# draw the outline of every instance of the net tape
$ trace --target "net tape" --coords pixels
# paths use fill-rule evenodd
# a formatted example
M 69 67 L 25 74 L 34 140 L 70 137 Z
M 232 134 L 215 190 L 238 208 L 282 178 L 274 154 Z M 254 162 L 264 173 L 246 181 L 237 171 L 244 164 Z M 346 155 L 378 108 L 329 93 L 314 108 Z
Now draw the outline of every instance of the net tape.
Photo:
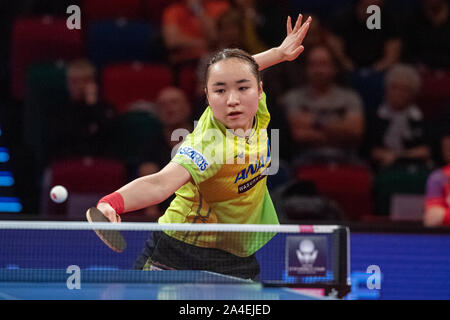
M 204 232 L 212 231 L 223 232 L 264 232 L 287 233 L 304 233 L 327 234 L 331 233 L 341 226 L 335 225 L 273 225 L 267 224 L 263 225 L 249 224 L 200 224 L 178 223 L 162 224 L 156 223 L 144 222 L 98 223 L 100 222 L 93 223 L 72 221 L 0 221 L 0 229 L 31 230 L 91 230 L 95 229 L 125 231 L 160 231 L 160 230 Z

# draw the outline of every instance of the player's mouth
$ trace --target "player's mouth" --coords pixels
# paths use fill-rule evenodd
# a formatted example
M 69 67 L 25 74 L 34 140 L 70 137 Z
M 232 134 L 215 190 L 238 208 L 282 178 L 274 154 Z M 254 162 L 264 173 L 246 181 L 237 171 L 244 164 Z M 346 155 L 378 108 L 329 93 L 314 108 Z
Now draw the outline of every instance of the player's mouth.
M 239 117 L 239 116 L 243 114 L 243 113 L 238 111 L 235 111 L 228 113 L 227 117 L 231 119 L 235 119 Z

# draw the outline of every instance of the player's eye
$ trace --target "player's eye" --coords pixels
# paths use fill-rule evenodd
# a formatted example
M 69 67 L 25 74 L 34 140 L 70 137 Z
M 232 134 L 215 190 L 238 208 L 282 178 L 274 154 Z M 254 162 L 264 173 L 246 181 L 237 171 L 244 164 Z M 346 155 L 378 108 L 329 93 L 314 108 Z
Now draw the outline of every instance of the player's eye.
M 246 91 L 249 87 L 240 87 L 239 90 L 242 91 Z
M 225 92 L 225 89 L 218 89 L 213 92 L 218 93 L 220 94 Z

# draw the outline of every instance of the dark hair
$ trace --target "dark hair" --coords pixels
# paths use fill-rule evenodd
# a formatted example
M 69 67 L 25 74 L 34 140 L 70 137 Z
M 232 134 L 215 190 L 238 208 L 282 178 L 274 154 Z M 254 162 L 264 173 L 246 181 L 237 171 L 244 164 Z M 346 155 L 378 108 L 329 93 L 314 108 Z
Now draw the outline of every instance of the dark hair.
M 235 48 L 228 48 L 220 51 L 214 54 L 209 61 L 206 67 L 204 77 L 205 81 L 204 85 L 206 87 L 209 76 L 209 70 L 212 65 L 226 59 L 234 58 L 239 59 L 249 64 L 251 68 L 251 70 L 255 77 L 259 88 L 261 77 L 259 70 L 259 66 L 255 60 L 250 54 L 243 50 Z

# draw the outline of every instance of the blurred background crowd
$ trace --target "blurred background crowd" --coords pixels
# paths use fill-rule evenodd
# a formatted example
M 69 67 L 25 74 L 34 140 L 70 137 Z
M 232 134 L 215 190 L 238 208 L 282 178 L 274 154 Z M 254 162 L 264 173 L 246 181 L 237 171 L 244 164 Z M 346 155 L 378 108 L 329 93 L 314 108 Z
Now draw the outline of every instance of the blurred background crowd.
M 180 142 L 171 140 L 172 132 L 180 127 L 190 131 L 207 105 L 203 91 L 204 69 L 209 56 L 220 48 L 239 47 L 253 54 L 281 44 L 286 32 L 286 18 L 312 15 L 313 22 L 304 44 L 306 50 L 295 62 L 283 63 L 263 72 L 263 84 L 272 118 L 270 129 L 280 129 L 280 169 L 278 175 L 268 177 L 268 185 L 282 222 L 313 220 L 389 221 L 422 222 L 426 208 L 427 182 L 430 176 L 450 164 L 450 3 L 446 0 L 101 0 L 2 0 L 0 4 L 0 161 L 1 171 L 0 202 L 17 201 L 18 207 L 0 206 L 0 211 L 78 218 L 103 195 L 113 191 L 136 177 L 156 172 L 170 160 L 172 148 Z M 50 203 L 48 189 L 58 183 L 69 189 L 69 200 L 60 206 Z M 366 23 L 371 14 L 366 11 L 371 4 L 381 7 L 381 29 L 369 29 Z M 78 5 L 81 9 L 81 29 L 68 29 L 69 5 Z M 162 204 L 139 212 L 141 218 L 154 222 L 169 203 L 169 199 Z

